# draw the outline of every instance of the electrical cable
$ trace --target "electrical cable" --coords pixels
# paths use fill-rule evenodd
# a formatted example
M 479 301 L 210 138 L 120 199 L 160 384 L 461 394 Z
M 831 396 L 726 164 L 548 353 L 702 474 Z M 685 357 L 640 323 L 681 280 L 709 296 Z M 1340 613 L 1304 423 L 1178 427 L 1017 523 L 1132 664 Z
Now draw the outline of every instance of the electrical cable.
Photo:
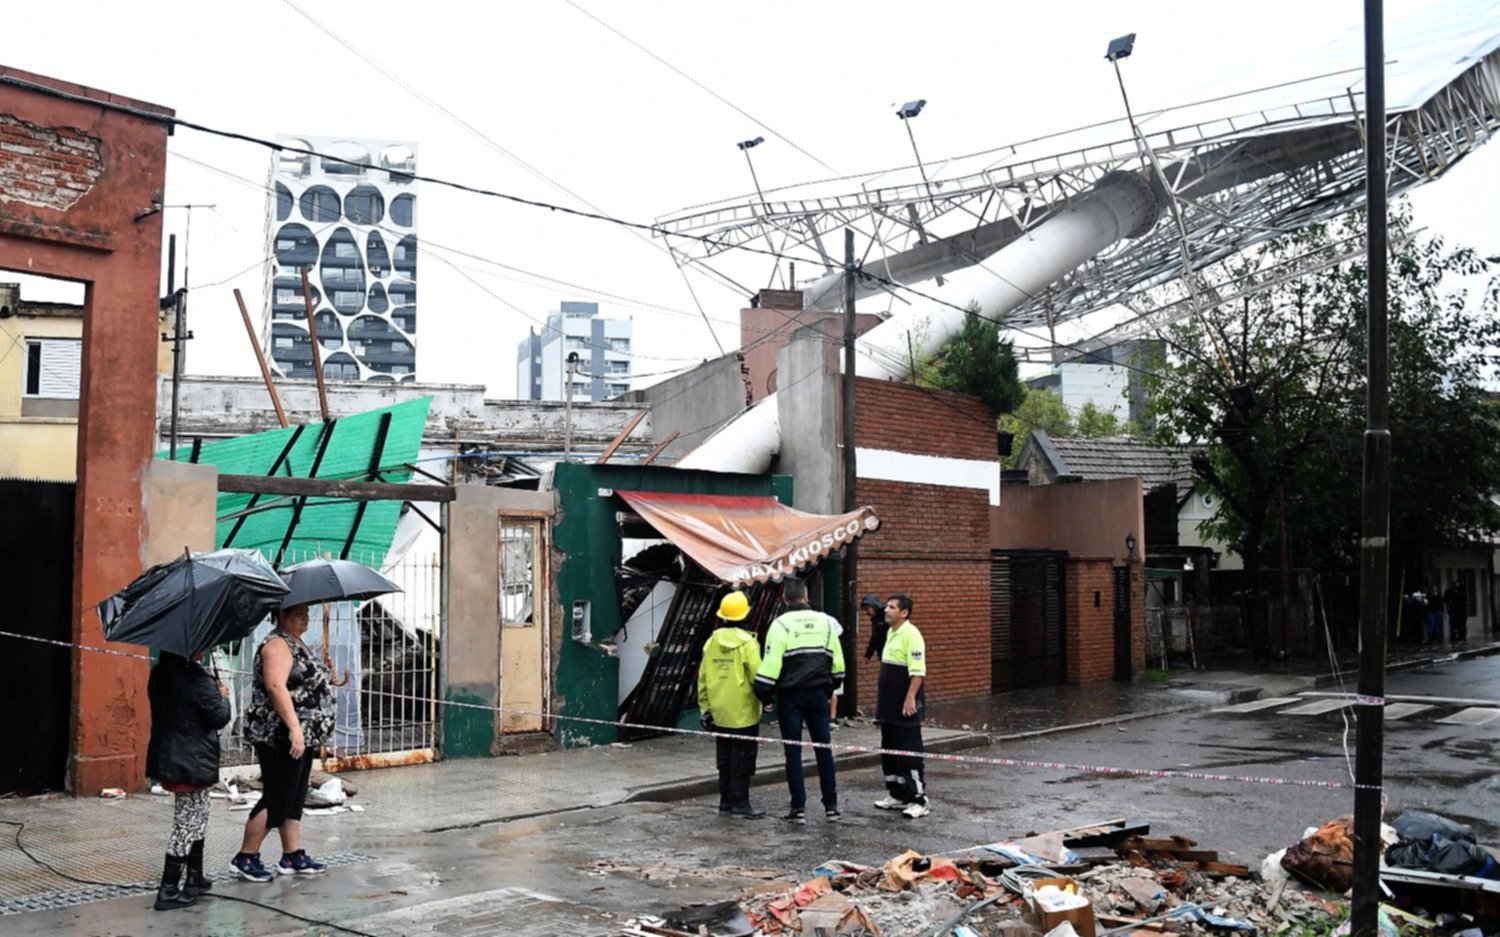
M 1 819 L 0 824 L 16 827 L 14 838 L 15 846 L 34 863 L 62 879 L 78 884 L 121 889 L 133 892 L 148 893 L 158 887 L 152 884 L 108 882 L 81 878 L 62 871 L 35 854 L 20 839 L 27 822 Z M 308 917 L 262 902 L 214 891 L 202 893 L 200 899 L 205 897 L 217 900 L 224 900 L 251 905 L 315 926 L 326 927 L 358 937 L 379 937 L 374 934 L 345 926 L 332 921 Z

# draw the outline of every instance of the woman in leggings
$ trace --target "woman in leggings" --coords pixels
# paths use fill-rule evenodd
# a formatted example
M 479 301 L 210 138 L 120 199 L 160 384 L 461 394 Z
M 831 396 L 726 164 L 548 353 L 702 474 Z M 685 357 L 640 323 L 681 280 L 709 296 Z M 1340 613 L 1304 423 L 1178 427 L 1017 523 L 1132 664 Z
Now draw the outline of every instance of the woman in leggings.
M 261 863 L 259 849 L 272 828 L 278 831 L 283 852 L 275 871 L 281 874 L 315 875 L 326 871 L 326 866 L 308 855 L 301 845 L 300 824 L 314 755 L 330 734 L 334 723 L 334 698 L 327 670 L 302 640 L 309 622 L 307 605 L 294 605 L 277 611 L 276 627 L 256 652 L 251 705 L 246 713 L 246 737 L 253 744 L 261 769 L 262 795 L 246 823 L 241 849 L 230 864 L 244 880 L 269 883 L 275 876 Z
M 152 722 L 147 754 L 147 774 L 175 795 L 174 820 L 154 909 L 169 910 L 195 904 L 198 895 L 211 889 L 211 884 L 203 875 L 204 843 L 209 815 L 209 788 L 218 781 L 220 758 L 219 730 L 228 723 L 231 715 L 227 687 L 201 666 L 201 652 L 191 659 L 163 651 L 147 682 Z

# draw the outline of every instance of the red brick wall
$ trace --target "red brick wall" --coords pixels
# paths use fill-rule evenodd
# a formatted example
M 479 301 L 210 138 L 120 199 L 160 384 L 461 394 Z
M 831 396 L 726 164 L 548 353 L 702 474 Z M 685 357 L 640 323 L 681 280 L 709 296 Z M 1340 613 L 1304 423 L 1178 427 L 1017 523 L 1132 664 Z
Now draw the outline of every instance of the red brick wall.
M 861 540 L 858 593 L 874 592 L 884 599 L 894 592 L 908 593 L 914 600 L 912 620 L 922 630 L 929 657 L 928 698 L 933 701 L 985 695 L 990 693 L 989 537 L 989 494 L 983 490 L 907 482 L 859 479 L 857 502 L 872 505 L 883 522 L 879 531 Z M 857 444 L 862 447 L 960 459 L 995 459 L 995 416 L 975 398 L 890 382 L 862 379 L 857 382 Z M 859 659 L 859 701 L 866 714 L 873 712 L 878 663 Z M 860 655 L 868 635 L 861 619 Z
M 1108 682 L 1114 680 L 1114 657 L 1115 653 L 1113 571 L 1116 561 L 1107 557 L 1071 557 L 1068 564 L 1065 600 L 1067 620 L 1066 633 L 1066 678 L 1069 683 L 1082 684 Z M 1143 570 L 1139 564 L 1133 564 L 1131 589 L 1132 673 L 1136 678 L 1144 674 L 1144 623 Z

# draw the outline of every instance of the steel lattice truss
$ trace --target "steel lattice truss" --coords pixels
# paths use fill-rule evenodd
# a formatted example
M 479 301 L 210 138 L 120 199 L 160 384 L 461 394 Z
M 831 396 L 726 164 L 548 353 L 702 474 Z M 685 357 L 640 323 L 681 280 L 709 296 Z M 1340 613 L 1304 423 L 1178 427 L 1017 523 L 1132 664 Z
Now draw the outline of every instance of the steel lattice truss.
M 1150 146 L 1161 169 L 1157 195 L 1176 199 L 1186 230 L 1187 253 L 1195 270 L 1281 234 L 1346 213 L 1364 203 L 1366 172 L 1360 94 L 1350 93 L 1232 117 L 1191 121 L 1135 139 L 1118 139 L 1124 122 L 1047 137 L 929 167 L 929 186 L 914 168 L 785 189 L 693 209 L 659 220 L 663 231 L 709 238 L 708 243 L 663 235 L 681 265 L 704 265 L 719 273 L 754 256 L 736 248 L 749 246 L 834 271 L 841 269 L 841 228 L 855 229 L 867 272 L 908 284 L 968 266 L 1024 233 L 1112 171 L 1154 174 L 1141 146 Z M 1500 127 L 1500 41 L 1498 36 L 1457 75 L 1416 106 L 1387 110 L 1389 189 L 1393 195 L 1441 176 Z M 1063 322 L 1112 305 L 1136 309 L 1143 293 L 1183 275 L 1183 252 L 1177 224 L 1166 212 L 1146 236 L 1120 242 L 1007 315 L 1007 323 L 1022 328 Z M 1158 307 L 1111 333 L 1111 341 L 1153 330 L 1190 311 L 1186 302 Z M 814 289 L 808 304 L 828 306 L 838 291 Z M 1142 123 L 1160 125 L 1163 113 L 1142 115 Z M 864 293 L 880 290 L 878 281 L 866 281 Z M 776 261 L 753 257 L 766 270 Z M 819 194 L 836 186 L 845 194 Z M 1164 115 L 1180 119 L 1187 109 Z M 1093 144 L 1102 135 L 1114 140 Z

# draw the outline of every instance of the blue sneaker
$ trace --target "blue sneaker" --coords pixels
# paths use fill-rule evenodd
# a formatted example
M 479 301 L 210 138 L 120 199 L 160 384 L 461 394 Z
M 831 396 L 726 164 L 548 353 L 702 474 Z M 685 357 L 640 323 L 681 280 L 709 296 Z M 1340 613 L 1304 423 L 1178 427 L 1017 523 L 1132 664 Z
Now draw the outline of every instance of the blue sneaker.
M 258 853 L 239 853 L 231 861 L 231 867 L 242 879 L 253 882 L 264 883 L 272 882 L 274 875 L 263 866 Z
M 327 865 L 308 856 L 305 850 L 299 850 L 294 853 L 283 855 L 277 867 L 278 873 L 284 875 L 296 874 L 301 875 L 318 875 L 326 872 Z

